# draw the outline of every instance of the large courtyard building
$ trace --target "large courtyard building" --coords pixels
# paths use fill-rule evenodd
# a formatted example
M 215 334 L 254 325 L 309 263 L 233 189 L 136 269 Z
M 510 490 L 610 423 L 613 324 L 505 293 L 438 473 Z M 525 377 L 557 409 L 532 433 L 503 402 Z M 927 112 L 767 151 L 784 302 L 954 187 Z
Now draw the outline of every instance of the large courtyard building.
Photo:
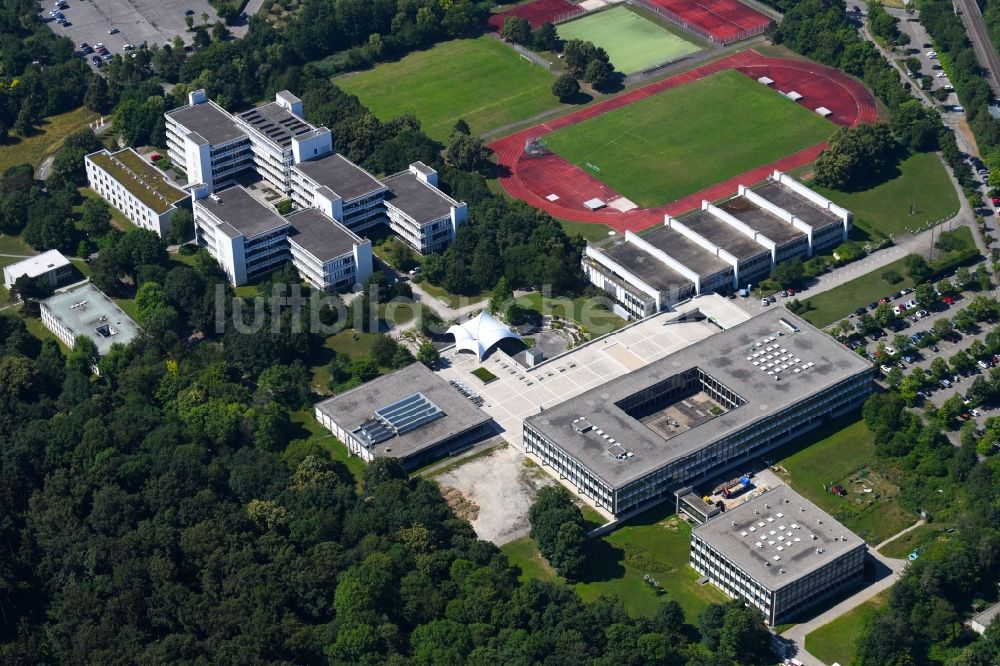
M 87 177 L 91 188 L 106 201 L 121 212 L 138 227 L 152 231 L 162 238 L 168 232 L 171 220 L 178 211 L 187 207 L 191 195 L 170 182 L 164 173 L 145 160 L 130 147 L 113 153 L 105 149 L 89 154 L 84 158 Z
M 690 565 L 730 597 L 742 599 L 761 610 L 767 622 L 772 626 L 795 619 L 801 612 L 862 581 L 867 547 L 864 541 L 822 510 L 783 484 L 695 527 L 691 534 Z
M 67 258 L 57 250 L 50 250 L 4 267 L 3 272 L 4 284 L 8 289 L 12 288 L 17 280 L 24 276 L 35 279 L 42 278 L 54 289 L 67 283 L 72 277 L 74 273 L 74 268 Z
M 602 246 L 587 246 L 582 264 L 583 269 L 592 283 L 614 296 L 620 313 L 630 318 L 641 318 L 668 308 L 695 295 L 734 289 L 764 279 L 778 263 L 794 259 L 807 259 L 816 251 L 846 241 L 852 222 L 851 213 L 812 191 L 780 171 L 775 171 L 765 185 L 755 189 L 740 185 L 736 195 L 718 204 L 703 201 L 700 209 L 678 218 L 666 216 L 664 225 L 639 235 L 631 233 Z
M 775 308 L 734 327 L 722 331 L 526 418 L 523 423 L 523 447 L 594 503 L 616 517 L 632 513 L 679 490 L 770 449 L 862 403 L 873 389 L 872 365 L 784 308 Z
M 54 295 L 40 303 L 41 322 L 66 346 L 72 348 L 77 337 L 85 337 L 93 341 L 100 356 L 106 355 L 114 344 L 127 345 L 139 335 L 141 329 L 121 308 L 90 282 L 77 287 Z
M 317 420 L 347 446 L 348 451 L 370 463 L 375 457 L 396 457 L 405 467 L 414 468 L 430 460 L 465 448 L 491 435 L 494 430 L 492 419 L 473 404 L 469 396 L 418 362 L 316 404 L 315 411 Z

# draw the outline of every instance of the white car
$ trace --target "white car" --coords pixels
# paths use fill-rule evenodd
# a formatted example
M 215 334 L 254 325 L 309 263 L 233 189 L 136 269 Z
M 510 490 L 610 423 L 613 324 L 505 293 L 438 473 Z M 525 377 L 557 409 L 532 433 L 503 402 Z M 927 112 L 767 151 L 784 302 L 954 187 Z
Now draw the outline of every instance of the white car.
M 982 414 L 976 409 L 972 409 L 971 408 L 970 413 L 973 417 L 978 417 Z
M 936 59 L 938 54 L 934 51 L 928 51 L 925 56 L 931 59 Z
M 944 78 L 947 76 L 946 72 L 941 71 L 936 74 L 936 78 Z
M 990 367 L 988 363 L 987 362 L 983 360 L 979 360 L 977 363 L 979 367 L 984 368 L 982 369 L 987 369 Z
M 913 299 L 909 299 L 905 304 L 906 309 L 911 309 L 917 307 L 918 305 L 917 301 Z

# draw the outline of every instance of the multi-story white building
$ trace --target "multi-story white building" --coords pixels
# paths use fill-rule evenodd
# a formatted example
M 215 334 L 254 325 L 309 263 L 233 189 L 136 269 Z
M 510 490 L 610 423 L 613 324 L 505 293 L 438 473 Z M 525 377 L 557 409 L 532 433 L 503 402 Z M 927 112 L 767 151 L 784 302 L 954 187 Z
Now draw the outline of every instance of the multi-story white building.
M 185 171 L 189 184 L 204 184 L 212 191 L 233 184 L 237 175 L 254 167 L 254 157 L 249 136 L 230 114 L 207 97 L 204 90 L 196 90 L 188 94 L 189 104 L 165 113 L 168 155 L 172 162 Z
M 189 203 L 190 195 L 169 182 L 166 175 L 144 159 L 130 147 L 113 153 L 105 149 L 90 154 L 85 157 L 85 166 L 90 187 L 106 201 L 120 211 L 137 226 L 152 231 L 162 238 L 168 232 L 172 217 Z
M 43 253 L 4 267 L 3 273 L 5 286 L 10 289 L 20 277 L 25 276 L 32 278 L 45 278 L 51 287 L 55 288 L 64 284 L 70 280 L 73 274 L 73 266 L 58 250 L 50 250 Z
M 384 181 L 389 190 L 385 198 L 385 210 L 391 230 L 417 252 L 423 255 L 444 250 L 454 240 L 458 228 L 468 220 L 467 205 L 463 202 L 457 202 L 439 189 L 437 172 L 421 162 L 410 164 L 409 170 L 387 177 Z
M 627 233 L 624 240 L 616 239 L 598 246 L 588 246 L 581 263 L 590 281 L 615 297 L 619 314 L 635 319 L 653 314 L 695 295 L 729 290 L 755 283 L 767 277 L 776 264 L 793 259 L 806 259 L 819 249 L 826 248 L 846 240 L 852 224 L 851 213 L 812 191 L 780 171 L 775 171 L 767 184 L 752 190 L 740 184 L 736 195 L 718 204 L 703 201 L 700 209 L 678 218 L 665 216 L 664 226 L 639 234 Z
M 257 199 L 245 189 L 239 186 L 196 199 L 193 205 L 196 237 L 198 244 L 204 247 L 214 256 L 233 285 L 239 286 L 272 272 L 291 258 L 287 240 L 291 224 L 275 210 Z M 198 194 L 208 194 L 203 188 Z
M 310 208 L 293 213 L 287 218 L 291 225 L 288 241 L 293 262 L 302 277 L 313 287 L 324 291 L 339 292 L 351 290 L 355 285 L 362 284 L 373 274 L 371 242 L 358 236 L 336 221 L 326 216 L 317 209 Z
M 691 566 L 730 597 L 743 599 L 760 610 L 771 626 L 795 619 L 805 610 L 862 581 L 867 548 L 864 541 L 825 512 L 783 484 L 762 494 L 695 527 L 692 532 L 690 558 Z
M 297 164 L 292 168 L 292 195 L 294 204 L 301 208 L 317 207 L 327 216 L 339 222 L 355 233 L 365 233 L 375 226 L 385 223 L 385 210 L 384 203 L 387 187 L 364 169 L 337 153 L 330 152 Z

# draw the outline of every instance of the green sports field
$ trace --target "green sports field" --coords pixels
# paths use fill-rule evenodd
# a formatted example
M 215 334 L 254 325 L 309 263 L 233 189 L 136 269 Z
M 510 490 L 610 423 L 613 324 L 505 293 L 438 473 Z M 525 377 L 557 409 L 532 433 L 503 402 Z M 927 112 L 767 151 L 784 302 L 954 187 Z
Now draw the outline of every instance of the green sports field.
M 622 6 L 616 6 L 611 9 L 590 14 L 559 25 L 557 30 L 560 38 L 564 40 L 578 39 L 588 41 L 606 50 L 615 69 L 625 74 L 630 74 L 700 51 L 699 47 L 668 32 L 662 28 Z
M 560 105 L 550 91 L 555 77 L 540 66 L 527 61 L 506 45 L 488 36 L 475 39 L 444 42 L 426 51 L 413 53 L 396 62 L 383 64 L 371 70 L 338 78 L 333 82 L 345 91 L 355 95 L 381 120 L 388 120 L 401 114 L 412 113 L 419 119 L 425 132 L 437 140 L 446 141 L 458 118 L 464 118 L 475 134 L 523 120 Z
M 610 112 L 558 130 L 546 136 L 549 148 L 644 208 L 655 207 L 677 199 L 826 140 L 837 126 L 738 72 L 728 70 L 668 90 Z

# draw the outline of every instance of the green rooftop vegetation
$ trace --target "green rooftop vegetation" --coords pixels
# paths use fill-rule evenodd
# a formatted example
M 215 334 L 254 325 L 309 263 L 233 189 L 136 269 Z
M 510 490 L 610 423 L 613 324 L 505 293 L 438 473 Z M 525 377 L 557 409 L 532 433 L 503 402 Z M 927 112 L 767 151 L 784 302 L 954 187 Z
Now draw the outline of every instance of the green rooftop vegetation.
M 89 156 L 92 161 L 107 172 L 131 192 L 136 198 L 159 214 L 166 212 L 170 209 L 171 205 L 187 196 L 183 191 L 167 182 L 163 173 L 130 149 L 126 149 L 110 154 L 100 153 Z

